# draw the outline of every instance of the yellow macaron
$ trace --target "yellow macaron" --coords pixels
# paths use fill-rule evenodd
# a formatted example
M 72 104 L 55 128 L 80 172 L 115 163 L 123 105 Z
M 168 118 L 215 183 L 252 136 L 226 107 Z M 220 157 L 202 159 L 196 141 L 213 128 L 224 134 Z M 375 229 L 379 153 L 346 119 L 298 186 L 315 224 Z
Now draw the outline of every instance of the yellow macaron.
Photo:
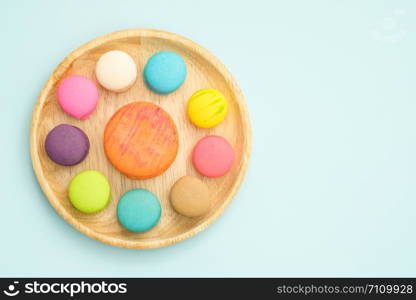
M 217 125 L 223 121 L 227 114 L 228 110 L 228 104 L 226 99 L 222 93 L 217 90 L 213 89 L 203 89 L 194 93 L 190 98 L 188 102 L 188 115 L 192 123 L 198 127 L 205 128 L 211 128 Z

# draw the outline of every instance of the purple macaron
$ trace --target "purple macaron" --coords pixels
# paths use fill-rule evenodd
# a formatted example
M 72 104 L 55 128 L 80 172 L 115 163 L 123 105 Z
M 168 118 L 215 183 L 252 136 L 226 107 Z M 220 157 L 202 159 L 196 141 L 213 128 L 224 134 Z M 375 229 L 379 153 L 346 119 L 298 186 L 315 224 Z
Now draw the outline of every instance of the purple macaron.
M 45 148 L 48 155 L 55 163 L 66 166 L 76 165 L 85 159 L 89 151 L 90 144 L 87 136 L 80 128 L 65 124 L 61 124 L 52 129 L 48 134 L 45 141 Z

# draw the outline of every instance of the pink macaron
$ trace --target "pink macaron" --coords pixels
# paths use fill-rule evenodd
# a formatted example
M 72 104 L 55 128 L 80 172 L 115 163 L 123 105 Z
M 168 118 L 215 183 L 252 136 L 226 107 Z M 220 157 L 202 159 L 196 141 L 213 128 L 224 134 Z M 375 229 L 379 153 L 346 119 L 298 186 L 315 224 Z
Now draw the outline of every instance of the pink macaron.
M 203 138 L 198 142 L 194 148 L 192 156 L 192 160 L 195 167 L 199 173 L 205 176 L 210 177 L 219 177 L 225 175 L 230 169 L 235 159 L 235 155 L 234 151 L 232 147 L 227 140 L 222 137 L 214 135 L 210 135 Z
M 99 96 L 97 88 L 93 81 L 88 78 L 81 76 L 71 76 L 64 79 L 60 84 L 57 90 L 57 94 L 58 102 L 64 112 L 78 119 L 86 120 L 94 110 L 97 104 Z

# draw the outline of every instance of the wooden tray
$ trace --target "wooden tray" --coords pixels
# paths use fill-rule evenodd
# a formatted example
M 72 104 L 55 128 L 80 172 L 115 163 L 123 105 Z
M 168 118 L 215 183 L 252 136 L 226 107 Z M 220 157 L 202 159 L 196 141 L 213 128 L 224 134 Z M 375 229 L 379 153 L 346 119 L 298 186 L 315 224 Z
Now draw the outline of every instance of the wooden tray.
M 219 216 L 230 202 L 240 185 L 246 170 L 250 152 L 251 132 L 247 109 L 239 87 L 225 67 L 208 51 L 191 41 L 180 36 L 167 32 L 145 29 L 132 29 L 111 33 L 94 39 L 68 55 L 52 74 L 41 92 L 33 113 L 30 142 L 33 167 L 41 187 L 52 205 L 64 219 L 78 230 L 90 237 L 115 246 L 141 249 L 162 247 L 184 240 L 203 230 Z M 119 172 L 110 164 L 105 155 L 102 141 L 105 124 L 118 108 L 133 101 L 148 101 L 159 105 L 171 115 L 178 128 L 180 145 L 177 157 L 168 170 L 160 176 L 146 180 L 131 180 Z M 116 215 L 117 200 L 127 191 L 135 188 L 145 188 L 156 194 L 160 199 L 162 207 L 162 214 L 159 224 L 148 232 L 139 234 L 127 231 L 118 222 Z M 112 200 L 108 207 L 99 213 L 91 215 L 82 213 L 73 208 L 67 197 L 67 186 L 73 175 L 88 169 L 98 170 L 108 177 L 112 190 Z M 183 85 L 176 91 L 168 95 L 158 95 L 148 90 L 143 81 L 142 75 L 145 63 L 154 53 L 165 50 L 177 52 L 183 57 L 187 65 L 188 75 Z M 60 166 L 51 161 L 45 153 L 44 142 L 47 134 L 52 128 L 61 123 L 71 124 L 84 130 L 89 137 L 91 145 L 89 154 L 84 161 L 73 167 Z M 199 139 L 210 134 L 216 134 L 225 137 L 232 145 L 236 153 L 236 160 L 230 172 L 223 177 L 211 179 L 198 175 L 191 162 L 192 149 Z M 71 75 L 82 75 L 90 78 L 96 82 L 100 95 L 100 99 L 96 109 L 87 120 L 78 120 L 67 115 L 60 109 L 56 97 L 56 88 L 60 80 Z M 126 92 L 118 94 L 105 90 L 97 83 L 94 72 L 96 62 L 100 56 L 110 50 L 122 50 L 131 55 L 136 62 L 139 74 L 138 79 L 134 86 Z M 211 211 L 203 217 L 189 218 L 177 214 L 170 205 L 169 192 L 175 181 L 185 175 L 196 176 L 206 183 L 212 193 L 214 204 Z M 214 88 L 220 90 L 229 101 L 229 112 L 224 122 L 212 129 L 198 129 L 189 120 L 186 113 L 187 100 L 196 91 L 203 88 Z

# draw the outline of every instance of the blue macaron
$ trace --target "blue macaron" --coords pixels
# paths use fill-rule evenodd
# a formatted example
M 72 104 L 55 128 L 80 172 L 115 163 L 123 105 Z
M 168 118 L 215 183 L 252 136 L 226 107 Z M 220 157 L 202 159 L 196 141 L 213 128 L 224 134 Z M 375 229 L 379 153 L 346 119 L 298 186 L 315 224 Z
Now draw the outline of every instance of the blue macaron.
M 167 51 L 160 52 L 152 56 L 147 62 L 144 71 L 144 80 L 147 86 L 155 93 L 164 95 L 171 93 L 180 87 L 185 80 L 187 72 L 185 63 L 181 56 L 173 52 Z
M 148 190 L 142 189 L 134 189 L 125 193 L 120 199 L 117 208 L 117 216 L 121 225 L 132 232 L 145 232 L 153 228 L 159 221 L 161 214 L 161 207 L 160 202 L 156 196 Z

